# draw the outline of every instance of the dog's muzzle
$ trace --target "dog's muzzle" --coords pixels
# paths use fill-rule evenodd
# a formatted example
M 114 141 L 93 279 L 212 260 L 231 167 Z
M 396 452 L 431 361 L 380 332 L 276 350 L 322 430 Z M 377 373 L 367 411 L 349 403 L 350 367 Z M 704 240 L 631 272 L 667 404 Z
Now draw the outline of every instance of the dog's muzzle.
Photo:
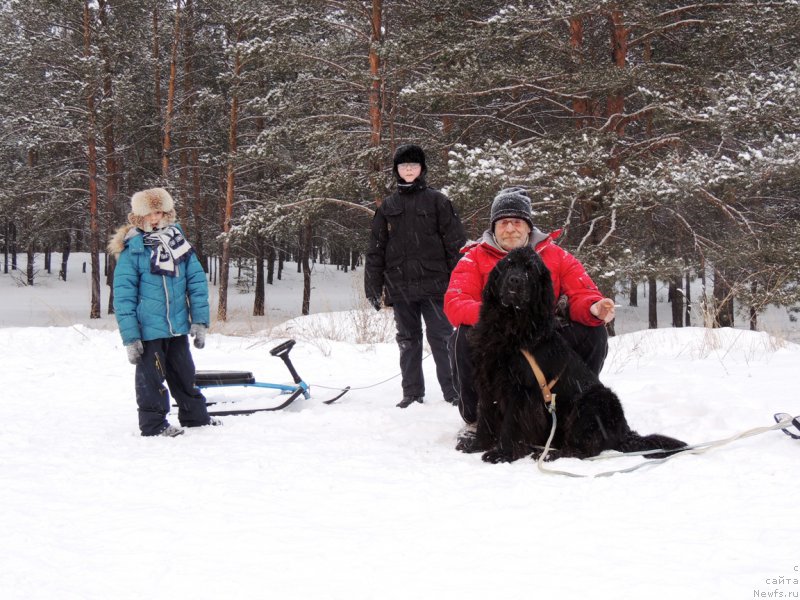
M 509 270 L 504 276 L 501 282 L 500 289 L 500 301 L 502 306 L 518 309 L 522 307 L 530 301 L 530 292 L 528 282 L 528 275 L 526 272 L 517 270 Z

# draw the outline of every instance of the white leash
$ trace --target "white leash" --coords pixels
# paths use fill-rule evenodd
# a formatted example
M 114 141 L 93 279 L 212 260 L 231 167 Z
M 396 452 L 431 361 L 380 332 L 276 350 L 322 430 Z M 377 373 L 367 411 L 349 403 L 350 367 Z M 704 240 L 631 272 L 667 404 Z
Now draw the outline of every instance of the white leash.
M 648 459 L 644 462 L 628 468 L 609 471 L 589 475 L 554 469 L 545 468 L 544 464 L 546 457 L 550 450 L 550 446 L 556 430 L 556 417 L 554 403 L 551 409 L 553 422 L 550 435 L 542 452 L 537 461 L 538 469 L 544 473 L 562 475 L 577 478 L 607 477 L 619 473 L 628 473 L 647 466 L 653 466 L 661 464 L 678 456 L 686 454 L 702 454 L 714 448 L 729 444 L 737 440 L 748 438 L 769 431 L 787 428 L 793 426 L 793 417 L 788 415 L 772 426 L 758 427 L 718 440 L 700 443 L 686 447 L 666 457 L 657 459 Z M 640 452 L 624 453 L 618 452 L 592 457 L 586 460 L 600 460 L 610 458 L 616 458 L 624 456 L 642 456 L 654 453 L 663 452 L 663 450 L 649 450 Z

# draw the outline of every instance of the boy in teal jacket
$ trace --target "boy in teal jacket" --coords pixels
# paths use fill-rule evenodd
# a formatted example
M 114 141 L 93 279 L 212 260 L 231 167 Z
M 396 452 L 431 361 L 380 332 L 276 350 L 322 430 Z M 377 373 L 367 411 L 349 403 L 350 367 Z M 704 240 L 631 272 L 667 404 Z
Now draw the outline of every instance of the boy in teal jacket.
M 136 366 L 135 385 L 141 435 L 174 437 L 185 432 L 182 428 L 171 425 L 166 418 L 169 411 L 169 395 L 163 385 L 165 380 L 179 408 L 178 415 L 180 424 L 186 427 L 222 424 L 220 420 L 209 416 L 204 396 L 194 384 L 195 370 L 187 335 L 194 336 L 194 346 L 199 349 L 204 347 L 206 330 L 210 321 L 206 276 L 192 248 L 175 222 L 176 216 L 173 199 L 164 188 L 153 188 L 133 194 L 127 224 L 119 228 L 109 243 L 108 250 L 118 257 L 114 275 L 114 310 L 129 361 Z

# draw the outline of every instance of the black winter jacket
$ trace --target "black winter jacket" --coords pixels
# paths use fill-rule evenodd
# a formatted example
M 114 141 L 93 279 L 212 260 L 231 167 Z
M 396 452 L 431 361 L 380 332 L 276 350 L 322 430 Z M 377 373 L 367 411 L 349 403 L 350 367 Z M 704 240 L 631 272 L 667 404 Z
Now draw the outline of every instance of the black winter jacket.
M 449 199 L 439 191 L 428 187 L 419 177 L 413 185 L 406 188 L 400 187 L 380 205 L 373 218 L 365 268 L 365 291 L 367 298 L 380 298 L 384 287 L 387 305 L 399 301 L 416 301 L 427 298 L 443 296 L 448 286 L 451 272 L 460 258 L 459 250 L 467 242 L 463 227 Z

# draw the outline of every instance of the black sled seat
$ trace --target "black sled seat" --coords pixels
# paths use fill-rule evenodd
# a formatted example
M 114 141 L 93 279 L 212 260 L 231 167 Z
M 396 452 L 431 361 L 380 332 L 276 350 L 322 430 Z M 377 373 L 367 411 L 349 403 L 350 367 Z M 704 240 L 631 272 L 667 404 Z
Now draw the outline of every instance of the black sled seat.
M 227 386 L 234 385 L 250 385 L 255 384 L 255 379 L 252 372 L 243 371 L 221 370 L 204 370 L 195 372 L 195 385 L 202 387 Z

